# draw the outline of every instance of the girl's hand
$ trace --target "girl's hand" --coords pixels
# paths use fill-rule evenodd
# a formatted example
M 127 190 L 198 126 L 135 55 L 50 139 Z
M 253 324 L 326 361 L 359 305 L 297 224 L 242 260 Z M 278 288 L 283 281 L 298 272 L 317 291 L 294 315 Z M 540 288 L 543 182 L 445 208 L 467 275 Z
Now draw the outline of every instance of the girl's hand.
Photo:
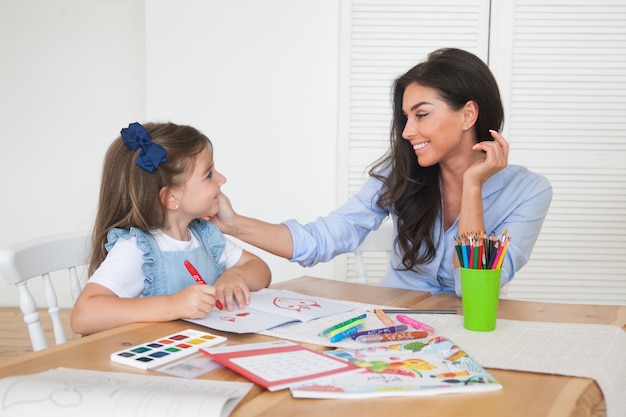
M 171 296 L 172 306 L 175 312 L 175 316 L 179 318 L 201 319 L 206 317 L 214 308 L 216 301 L 216 288 L 210 285 L 196 284 L 188 287 L 176 293 Z
M 244 309 L 250 302 L 250 291 L 245 281 L 241 275 L 234 270 L 230 269 L 225 271 L 216 282 L 216 296 L 222 303 L 227 311 L 233 312 L 236 305 L 239 310 Z
M 475 162 L 464 174 L 464 181 L 468 181 L 477 183 L 481 185 L 494 174 L 507 166 L 508 160 L 509 144 L 497 131 L 489 130 L 494 140 L 492 141 L 485 141 L 475 144 L 472 149 L 478 152 L 484 152 L 484 157 Z

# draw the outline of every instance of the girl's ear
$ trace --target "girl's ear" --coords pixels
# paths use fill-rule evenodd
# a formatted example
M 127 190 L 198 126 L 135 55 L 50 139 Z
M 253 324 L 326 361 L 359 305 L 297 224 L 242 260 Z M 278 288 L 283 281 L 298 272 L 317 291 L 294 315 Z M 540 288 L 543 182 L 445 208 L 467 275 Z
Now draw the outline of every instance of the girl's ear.
M 171 210 L 177 210 L 179 206 L 178 200 L 174 192 L 168 187 L 162 187 L 159 193 L 159 198 L 164 207 Z
M 476 122 L 478 115 L 479 110 L 477 104 L 472 99 L 465 104 L 463 111 L 464 121 L 464 131 L 472 128 Z

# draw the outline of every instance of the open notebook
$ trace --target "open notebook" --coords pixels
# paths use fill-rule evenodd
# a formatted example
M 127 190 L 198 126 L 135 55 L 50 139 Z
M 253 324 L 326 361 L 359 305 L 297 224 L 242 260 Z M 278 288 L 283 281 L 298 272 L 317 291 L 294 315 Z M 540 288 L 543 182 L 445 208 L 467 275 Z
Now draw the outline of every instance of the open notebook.
M 250 293 L 250 305 L 243 309 L 236 308 L 232 312 L 214 309 L 205 319 L 187 319 L 187 321 L 207 327 L 212 329 L 237 333 L 251 333 L 258 332 L 291 322 L 307 322 L 324 317 L 333 316 L 355 309 L 351 305 L 322 298 L 305 295 L 286 290 L 264 289 Z

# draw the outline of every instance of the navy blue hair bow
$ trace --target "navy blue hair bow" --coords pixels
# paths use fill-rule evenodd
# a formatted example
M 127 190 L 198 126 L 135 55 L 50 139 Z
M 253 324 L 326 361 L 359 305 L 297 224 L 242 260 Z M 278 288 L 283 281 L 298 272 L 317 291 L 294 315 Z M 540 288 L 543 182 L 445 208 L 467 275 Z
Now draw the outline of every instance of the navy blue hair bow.
M 151 137 L 144 127 L 139 123 L 136 122 L 129 124 L 128 128 L 122 128 L 121 133 L 122 139 L 131 152 L 141 147 L 141 151 L 135 160 L 135 164 L 152 174 L 161 163 L 167 162 L 166 156 L 167 152 L 164 148 L 157 144 L 152 143 Z

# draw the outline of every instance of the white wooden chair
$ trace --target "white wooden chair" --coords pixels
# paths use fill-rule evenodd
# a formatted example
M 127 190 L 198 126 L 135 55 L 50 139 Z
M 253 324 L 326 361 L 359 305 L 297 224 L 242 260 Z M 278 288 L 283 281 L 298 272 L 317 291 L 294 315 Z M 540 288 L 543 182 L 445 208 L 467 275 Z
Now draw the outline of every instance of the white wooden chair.
M 16 286 L 18 291 L 20 309 L 24 316 L 24 320 L 27 325 L 33 350 L 37 351 L 49 346 L 41 323 L 35 299 L 28 288 L 27 283 L 30 279 L 41 276 L 48 309 L 52 322 L 56 345 L 66 342 L 66 334 L 60 318 L 60 310 L 56 292 L 53 286 L 50 273 L 67 269 L 72 300 L 75 301 L 81 291 L 81 287 L 76 267 L 86 265 L 89 257 L 90 241 L 90 234 L 86 232 L 76 232 L 41 238 L 16 244 L 0 249 L 0 272 L 8 283 Z
M 363 256 L 366 252 L 385 252 L 387 255 L 387 262 L 385 265 L 386 268 L 394 242 L 393 235 L 393 224 L 389 221 L 384 221 L 378 229 L 369 233 L 366 238 L 354 252 L 355 258 L 355 274 L 358 282 L 364 284 L 368 284 L 367 266 Z

